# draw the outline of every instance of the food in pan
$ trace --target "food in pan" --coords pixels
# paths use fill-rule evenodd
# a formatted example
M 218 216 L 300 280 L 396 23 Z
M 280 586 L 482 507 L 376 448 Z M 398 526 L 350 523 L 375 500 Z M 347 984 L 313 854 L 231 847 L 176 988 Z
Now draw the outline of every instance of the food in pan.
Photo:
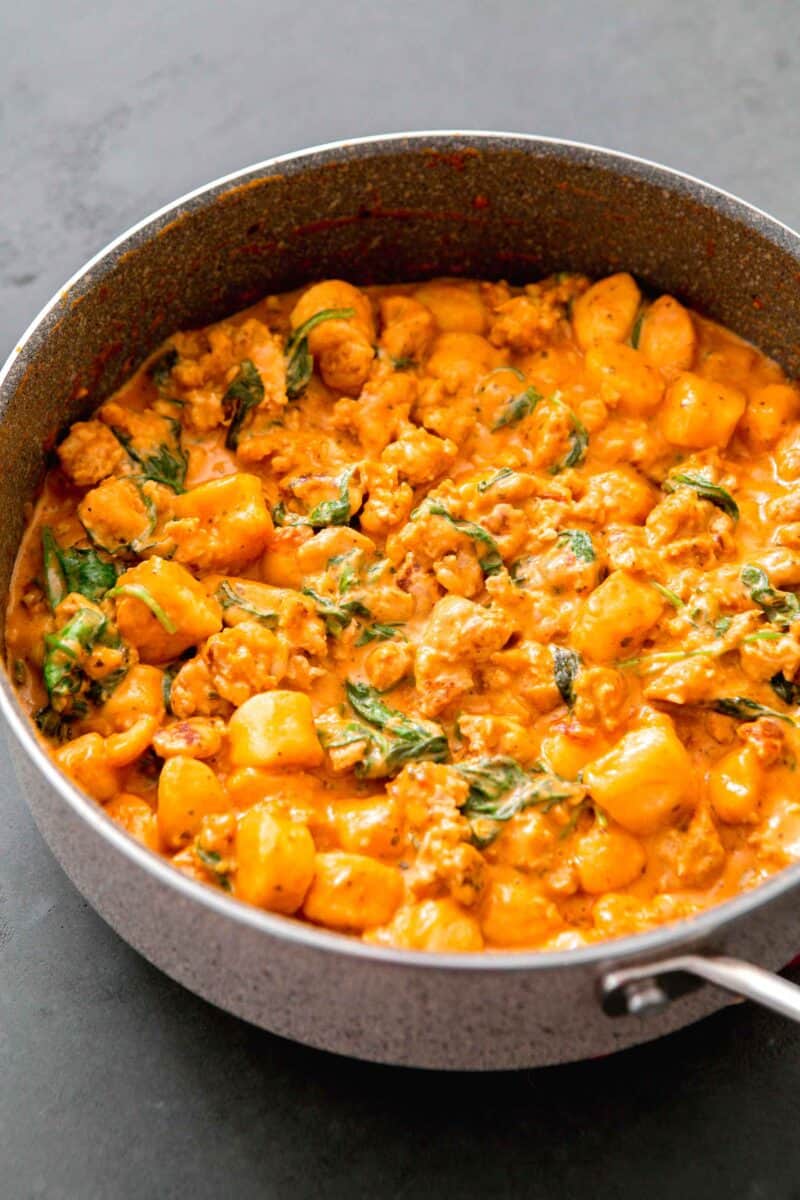
M 92 417 L 72 425 L 60 442 L 20 550 L 6 625 L 10 670 L 59 766 L 131 834 L 186 873 L 255 905 L 384 945 L 433 950 L 569 948 L 683 919 L 758 883 L 800 856 L 797 754 L 800 749 L 800 393 L 773 361 L 668 296 L 646 297 L 624 272 L 598 282 L 565 272 L 525 287 L 451 280 L 361 289 L 334 279 L 262 303 L 204 330 L 176 334 Z

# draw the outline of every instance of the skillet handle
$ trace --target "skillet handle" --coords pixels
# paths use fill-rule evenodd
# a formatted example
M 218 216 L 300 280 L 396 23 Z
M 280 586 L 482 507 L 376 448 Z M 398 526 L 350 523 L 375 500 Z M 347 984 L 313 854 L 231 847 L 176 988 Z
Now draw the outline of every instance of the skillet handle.
M 605 1012 L 610 1016 L 629 1015 L 644 1015 L 663 1010 L 673 998 L 699 985 L 698 980 L 710 983 L 736 996 L 754 1001 L 795 1021 L 800 1022 L 800 987 L 772 972 L 744 961 L 726 957 L 706 957 L 698 955 L 684 955 L 648 964 L 622 968 L 606 973 L 600 984 L 600 997 Z

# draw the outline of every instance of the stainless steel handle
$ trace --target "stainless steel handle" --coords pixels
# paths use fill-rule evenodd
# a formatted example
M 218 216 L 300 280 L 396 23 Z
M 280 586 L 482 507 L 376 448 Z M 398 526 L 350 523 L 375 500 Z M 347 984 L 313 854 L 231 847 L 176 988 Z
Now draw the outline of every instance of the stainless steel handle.
M 800 1023 L 800 987 L 769 971 L 741 960 L 725 957 L 705 957 L 698 955 L 684 955 L 652 963 L 609 971 L 601 980 L 601 997 L 604 1009 L 610 1015 L 643 1015 L 663 1009 L 675 995 L 688 990 L 686 976 L 708 982 L 736 996 L 754 1001 Z

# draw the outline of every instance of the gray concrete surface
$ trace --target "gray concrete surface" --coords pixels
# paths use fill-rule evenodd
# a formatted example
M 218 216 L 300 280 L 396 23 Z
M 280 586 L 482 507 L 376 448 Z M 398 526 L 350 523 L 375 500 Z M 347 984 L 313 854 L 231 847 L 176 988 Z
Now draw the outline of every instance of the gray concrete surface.
M 427 1076 L 342 1061 L 265 1036 L 194 998 L 152 970 L 98 920 L 64 878 L 38 836 L 3 757 L 0 786 L 0 1197 L 81 1200 L 116 1198 L 515 1196 L 520 1197 L 788 1197 L 800 1195 L 800 1030 L 744 1005 L 659 1044 L 603 1061 L 547 1071 L 488 1077 Z M 0 346 L 7 349 L 44 301 L 88 255 L 137 218 L 195 184 L 271 154 L 339 137 L 417 127 L 505 128 L 577 138 L 656 158 L 725 186 L 796 226 L 800 224 L 796 153 L 800 131 L 800 8 L 796 3 L 554 0 L 403 0 L 228 1 L 84 0 L 0 2 Z

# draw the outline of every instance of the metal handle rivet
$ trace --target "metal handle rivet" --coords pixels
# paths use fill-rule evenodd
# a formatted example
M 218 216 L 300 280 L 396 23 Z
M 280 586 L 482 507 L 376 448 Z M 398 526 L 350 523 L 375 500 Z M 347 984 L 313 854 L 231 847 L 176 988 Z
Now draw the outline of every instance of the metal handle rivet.
M 624 993 L 627 1011 L 630 1015 L 639 1016 L 651 1015 L 664 1010 L 669 1004 L 669 997 L 654 979 L 645 979 L 626 984 Z

